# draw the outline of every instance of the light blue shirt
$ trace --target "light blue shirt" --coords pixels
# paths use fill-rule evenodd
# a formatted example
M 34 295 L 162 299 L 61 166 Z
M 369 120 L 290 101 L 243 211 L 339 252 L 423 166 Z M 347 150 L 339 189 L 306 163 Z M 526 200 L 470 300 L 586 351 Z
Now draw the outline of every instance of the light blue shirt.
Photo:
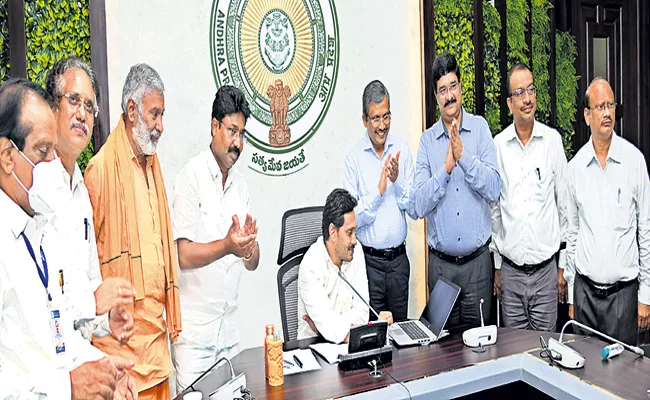
M 410 194 L 414 174 L 413 161 L 409 146 L 404 140 L 389 133 L 384 144 L 385 148 L 381 160 L 374 149 L 367 130 L 362 138 L 347 154 L 345 164 L 345 187 L 358 202 L 355 212 L 357 220 L 357 239 L 361 244 L 378 249 L 385 249 L 399 246 L 404 243 L 407 232 L 405 212 L 415 219 L 414 211 L 408 209 L 411 207 Z M 398 179 L 394 183 L 389 180 L 383 196 L 379 194 L 378 186 L 383 166 L 389 154 L 394 156 L 400 151 Z
M 413 196 L 414 210 L 419 218 L 428 217 L 428 245 L 439 251 L 452 256 L 464 256 L 472 253 L 485 243 L 491 235 L 492 227 L 489 203 L 498 200 L 501 181 L 497 166 L 496 153 L 490 130 L 485 120 L 481 117 L 468 113 L 463 108 L 461 125 L 459 130 L 464 152 L 449 176 L 444 167 L 449 145 L 449 135 L 441 119 L 422 134 L 416 162 L 416 171 Z

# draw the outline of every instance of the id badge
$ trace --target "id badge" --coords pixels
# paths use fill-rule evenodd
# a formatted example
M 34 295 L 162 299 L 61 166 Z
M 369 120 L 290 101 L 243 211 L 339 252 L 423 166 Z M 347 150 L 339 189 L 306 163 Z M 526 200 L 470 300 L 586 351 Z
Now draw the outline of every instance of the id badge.
M 50 315 L 51 319 L 50 321 L 52 333 L 53 340 L 55 347 L 56 354 L 61 354 L 65 353 L 65 344 L 62 323 L 59 310 L 58 309 L 50 310 Z

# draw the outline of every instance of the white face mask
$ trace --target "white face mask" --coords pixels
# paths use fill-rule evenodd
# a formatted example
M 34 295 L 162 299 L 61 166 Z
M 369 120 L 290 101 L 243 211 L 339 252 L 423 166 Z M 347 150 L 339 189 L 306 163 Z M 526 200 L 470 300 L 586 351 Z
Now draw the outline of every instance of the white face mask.
M 72 199 L 71 191 L 66 185 L 65 170 L 59 157 L 49 162 L 41 162 L 35 165 L 17 147 L 12 140 L 12 143 L 22 156 L 34 167 L 32 173 L 32 186 L 28 190 L 12 170 L 12 174 L 19 184 L 28 194 L 29 203 L 36 214 L 40 214 L 50 218 L 63 206 L 70 203 Z

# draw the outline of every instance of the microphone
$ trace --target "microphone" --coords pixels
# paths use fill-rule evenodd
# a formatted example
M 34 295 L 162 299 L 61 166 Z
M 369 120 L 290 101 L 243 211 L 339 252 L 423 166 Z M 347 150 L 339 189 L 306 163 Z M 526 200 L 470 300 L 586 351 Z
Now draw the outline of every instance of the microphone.
M 207 370 L 191 383 L 182 393 L 187 393 L 195 390 L 194 386 L 198 383 L 207 375 L 219 364 L 223 361 L 227 362 L 229 366 L 231 375 L 231 380 L 236 378 L 232 364 L 230 360 L 225 357 L 223 357 L 218 360 Z
M 559 342 L 562 343 L 563 336 L 565 328 L 570 325 L 576 325 L 583 329 L 587 330 L 608 340 L 621 345 L 639 356 L 644 356 L 644 350 L 636 346 L 631 346 L 605 334 L 600 332 L 574 320 L 568 320 L 563 327 L 559 338 Z
M 339 268 L 338 275 L 353 291 L 363 302 L 364 304 L 368 306 L 371 311 L 376 315 L 378 319 L 381 319 L 379 315 L 370 305 L 357 291 L 352 285 L 346 278 L 342 271 Z
M 482 297 L 480 300 L 480 313 L 481 327 L 485 326 L 484 325 L 484 320 L 482 307 L 484 302 L 484 300 Z

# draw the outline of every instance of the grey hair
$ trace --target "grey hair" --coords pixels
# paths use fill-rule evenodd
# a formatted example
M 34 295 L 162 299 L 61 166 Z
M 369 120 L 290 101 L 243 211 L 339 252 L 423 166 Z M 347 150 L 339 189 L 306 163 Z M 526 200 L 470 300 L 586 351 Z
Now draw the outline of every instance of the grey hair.
M 607 81 L 604 77 L 598 76 L 591 81 L 586 90 L 584 96 L 584 108 L 589 109 L 590 107 L 589 103 L 590 95 L 590 88 L 598 81 L 602 81 L 600 80 L 607 82 Z
M 65 82 L 64 77 L 65 72 L 70 70 L 77 69 L 84 71 L 88 76 L 91 82 L 95 98 L 95 102 L 97 102 L 99 95 L 97 78 L 95 72 L 88 63 L 78 57 L 69 57 L 58 60 L 48 72 L 46 77 L 45 84 L 46 91 L 56 101 L 64 95 Z
M 387 89 L 382 82 L 378 80 L 374 80 L 367 85 L 364 90 L 362 100 L 362 107 L 363 115 L 366 119 L 368 116 L 369 104 L 378 104 L 382 102 L 384 98 L 388 98 L 388 105 L 390 109 L 390 96 Z
M 144 96 L 148 92 L 157 92 L 164 93 L 164 85 L 160 76 L 152 67 L 144 63 L 140 63 L 132 66 L 126 78 L 122 94 L 122 109 L 125 114 L 127 110 L 128 99 L 132 99 L 140 109 L 141 108 Z

